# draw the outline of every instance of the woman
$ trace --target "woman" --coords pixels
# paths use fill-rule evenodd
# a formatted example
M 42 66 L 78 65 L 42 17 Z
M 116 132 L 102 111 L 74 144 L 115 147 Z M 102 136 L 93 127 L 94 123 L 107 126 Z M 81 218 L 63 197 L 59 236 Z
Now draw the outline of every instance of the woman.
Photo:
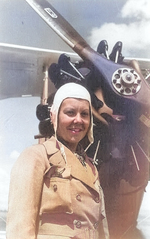
M 89 93 L 83 86 L 73 83 L 68 83 L 60 87 L 56 93 L 51 110 L 51 120 L 54 127 L 55 135 L 42 144 L 35 145 L 27 149 L 22 153 L 12 169 L 9 199 L 9 203 L 6 232 L 7 234 L 7 239 L 61 239 L 67 239 L 71 238 L 78 239 L 94 239 L 103 238 L 99 234 L 100 229 L 103 221 L 105 223 L 105 215 L 102 190 L 99 183 L 98 174 L 93 161 L 87 157 L 85 152 L 80 145 L 81 140 L 87 136 L 90 144 L 93 142 L 93 123 L 91 111 L 91 101 Z M 104 231 L 106 231 L 106 238 L 108 238 L 107 231 L 107 224 L 105 224 Z

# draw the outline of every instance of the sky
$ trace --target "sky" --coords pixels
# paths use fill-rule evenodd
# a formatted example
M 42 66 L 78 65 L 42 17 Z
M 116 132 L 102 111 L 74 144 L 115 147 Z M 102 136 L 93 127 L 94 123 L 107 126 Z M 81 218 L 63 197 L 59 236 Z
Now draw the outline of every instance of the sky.
M 110 52 L 117 41 L 122 41 L 123 45 L 123 55 L 126 57 L 135 57 L 150 58 L 150 13 L 149 15 L 150 4 L 150 0 L 97 0 L 80 0 L 80 5 L 78 0 L 48 0 L 80 34 L 90 45 L 92 48 L 96 49 L 99 42 L 104 39 L 108 41 Z M 46 24 L 28 4 L 25 0 L 10 0 L 12 1 L 1 0 L 0 13 L 0 30 L 1 28 L 0 42 L 3 42 L 22 45 L 60 50 L 71 50 Z
M 36 107 L 40 101 L 40 97 L 27 97 L 23 98 L 17 97 L 19 98 L 11 98 L 0 100 L 0 123 L 1 121 L 0 128 L 0 166 L 0 210 L 7 210 L 8 204 L 8 195 L 9 189 L 10 173 L 13 165 L 21 152 L 27 147 L 33 144 L 38 143 L 38 141 L 34 139 L 34 135 L 36 135 L 39 133 L 38 129 L 38 125 L 39 121 L 36 117 Z
M 108 41 L 109 49 L 110 53 L 116 41 L 123 41 L 123 56 L 136 58 L 134 57 L 150 58 L 150 16 L 149 12 L 150 6 L 150 0 L 65 0 L 48 0 L 71 24 L 88 43 L 92 48 L 96 50 L 98 43 L 104 39 Z M 1 155 L 0 166 L 0 209 L 7 209 L 10 173 L 13 164 L 23 149 L 34 143 L 35 143 L 34 136 L 38 131 L 38 122 L 35 116 L 35 108 L 39 102 L 39 98 L 23 99 L 14 98 L 10 99 L 0 100 L 0 117 L 1 123 L 0 128 L 1 132 L 0 137 L 0 151 Z M 72 50 L 62 41 L 30 7 L 25 0 L 1 0 L 0 9 L 0 42 L 25 46 L 37 47 L 46 49 L 70 51 Z
M 90 33 L 89 39 L 90 45 L 95 49 L 98 43 L 100 38 L 108 39 L 108 43 L 109 41 L 111 48 L 115 42 L 119 40 L 123 42 L 124 50 L 124 56 L 149 58 L 150 56 L 150 34 L 148 34 L 150 30 L 150 16 L 149 12 L 150 6 L 150 1 L 148 0 L 127 0 L 129 1 L 124 1 L 124 3 L 118 12 L 117 17 L 119 21 L 116 23 L 112 22 L 114 21 L 109 21 L 105 22 L 99 27 L 93 27 Z

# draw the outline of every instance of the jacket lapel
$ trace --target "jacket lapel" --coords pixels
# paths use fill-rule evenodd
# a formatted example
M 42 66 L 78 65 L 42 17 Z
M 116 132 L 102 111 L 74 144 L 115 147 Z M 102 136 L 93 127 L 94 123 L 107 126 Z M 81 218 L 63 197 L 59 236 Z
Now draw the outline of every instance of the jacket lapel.
M 81 181 L 85 184 L 98 192 L 98 191 L 95 186 L 95 183 L 98 178 L 98 173 L 96 169 L 89 160 L 87 161 L 86 162 L 86 167 L 83 166 L 79 160 L 68 148 L 64 146 L 66 157 L 67 165 L 66 165 L 64 160 L 61 154 L 59 146 L 55 138 L 53 137 L 50 139 L 43 143 L 46 149 L 47 153 L 49 157 L 49 161 L 50 163 L 59 167 L 63 167 L 67 166 L 66 168 L 68 167 L 71 168 L 71 172 L 70 172 L 73 177 L 76 178 Z
M 97 191 L 96 186 L 95 188 L 95 183 L 98 178 L 98 174 L 96 169 L 95 168 L 92 164 L 91 162 L 86 162 L 86 167 L 83 166 L 79 160 L 71 151 L 66 148 L 65 147 L 65 151 L 68 165 L 71 165 L 71 175 L 74 177 L 78 179 L 90 187 Z

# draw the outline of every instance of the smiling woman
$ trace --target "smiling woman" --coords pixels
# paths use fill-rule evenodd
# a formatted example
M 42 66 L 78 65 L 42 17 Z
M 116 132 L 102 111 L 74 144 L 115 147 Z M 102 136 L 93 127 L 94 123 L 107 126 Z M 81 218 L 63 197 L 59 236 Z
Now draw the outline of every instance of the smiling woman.
M 109 238 L 106 219 L 103 194 L 100 184 L 97 170 L 93 160 L 86 155 L 86 150 L 82 147 L 81 140 L 87 137 L 90 145 L 93 141 L 93 122 L 91 110 L 91 100 L 89 92 L 81 85 L 74 83 L 67 83 L 59 88 L 56 93 L 51 108 L 51 120 L 54 127 L 54 135 L 42 144 L 35 145 L 25 150 L 20 156 L 16 162 L 12 170 L 10 187 L 9 202 L 6 231 L 7 239 L 25 238 L 44 239 L 64 238 L 65 239 L 88 239 Z
M 91 110 L 91 101 L 90 96 L 88 92 L 85 88 L 80 85 L 73 83 L 68 83 L 70 84 L 66 84 L 59 89 L 56 93 L 53 104 L 51 110 L 51 117 L 54 127 L 55 132 L 55 136 L 60 138 L 60 139 L 64 141 L 72 147 L 73 147 L 73 151 L 75 151 L 78 144 L 85 136 L 87 133 L 90 144 L 91 143 L 93 143 L 93 122 Z
M 59 138 L 60 139 L 64 139 L 68 146 L 72 152 L 75 152 L 78 144 L 84 137 L 89 129 L 90 124 L 90 120 L 89 103 L 87 100 L 70 98 L 66 98 L 63 102 L 60 109 L 58 121 L 58 125 L 57 134 Z

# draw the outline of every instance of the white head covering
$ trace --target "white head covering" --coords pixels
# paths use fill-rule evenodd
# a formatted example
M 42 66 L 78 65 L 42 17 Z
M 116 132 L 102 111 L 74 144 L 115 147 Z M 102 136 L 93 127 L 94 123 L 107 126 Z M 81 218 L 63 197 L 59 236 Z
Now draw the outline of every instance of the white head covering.
M 91 145 L 92 142 L 93 144 L 93 120 L 91 108 L 91 98 L 89 93 L 86 88 L 76 83 L 66 83 L 58 89 L 54 97 L 53 103 L 51 109 L 51 111 L 53 119 L 54 128 L 55 134 L 56 134 L 58 118 L 58 114 L 60 106 L 64 99 L 68 98 L 72 98 L 83 99 L 88 101 L 90 106 L 91 119 L 91 123 L 90 128 L 87 135 Z

